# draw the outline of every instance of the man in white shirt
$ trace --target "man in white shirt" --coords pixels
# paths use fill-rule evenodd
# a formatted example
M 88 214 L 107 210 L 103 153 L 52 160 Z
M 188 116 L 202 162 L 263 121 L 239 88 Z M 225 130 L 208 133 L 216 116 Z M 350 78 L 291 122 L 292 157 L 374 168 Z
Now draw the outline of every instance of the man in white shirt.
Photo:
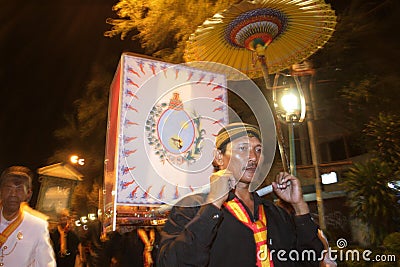
M 33 174 L 28 168 L 21 166 L 12 166 L 3 171 L 0 177 L 0 198 L 1 202 L 0 211 L 0 266 L 8 266 L 15 267 L 19 266 L 28 267 L 34 266 L 41 267 L 55 267 L 56 265 L 54 254 L 50 241 L 47 221 L 30 213 L 27 202 L 32 197 L 32 180 Z

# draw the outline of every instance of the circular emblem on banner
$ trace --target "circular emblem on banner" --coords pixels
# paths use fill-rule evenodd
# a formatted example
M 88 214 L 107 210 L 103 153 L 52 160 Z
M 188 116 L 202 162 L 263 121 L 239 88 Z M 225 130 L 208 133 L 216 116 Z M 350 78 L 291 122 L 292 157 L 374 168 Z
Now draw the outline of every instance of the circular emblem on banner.
M 180 154 L 185 152 L 189 150 L 193 144 L 194 139 L 195 135 L 195 130 L 193 122 L 190 117 L 184 109 L 182 102 L 179 97 L 179 93 L 173 93 L 173 98 L 171 98 L 168 109 L 163 112 L 158 121 L 157 126 L 157 131 L 159 138 L 160 142 L 167 152 L 174 154 Z

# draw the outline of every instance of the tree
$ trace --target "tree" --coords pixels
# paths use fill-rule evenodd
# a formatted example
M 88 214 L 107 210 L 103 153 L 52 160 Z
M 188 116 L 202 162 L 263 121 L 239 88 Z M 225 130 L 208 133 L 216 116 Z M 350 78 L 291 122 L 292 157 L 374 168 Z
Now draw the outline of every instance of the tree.
M 366 137 L 367 149 L 373 157 L 372 159 L 363 164 L 356 164 L 345 174 L 344 187 L 349 194 L 349 204 L 352 208 L 352 215 L 360 220 L 370 228 L 369 237 L 371 242 L 376 245 L 380 243 L 387 234 L 395 231 L 399 221 L 399 206 L 396 195 L 396 191 L 388 186 L 389 183 L 400 179 L 399 165 L 400 159 L 400 149 L 399 145 L 400 139 L 400 123 L 399 116 L 395 115 L 385 115 L 382 113 L 376 117 L 372 118 L 363 131 Z
M 340 1 L 331 1 L 339 20 L 335 32 L 329 42 L 311 58 L 317 71 L 317 106 L 323 108 L 325 119 L 334 122 L 349 133 L 347 137 L 351 157 L 366 152 L 366 144 L 365 135 L 359 135 L 372 116 L 376 117 L 380 112 L 396 114 L 400 114 L 400 106 L 399 99 L 394 97 L 400 83 L 400 78 L 397 73 L 398 63 L 392 59 L 400 57 L 398 49 L 399 40 L 390 35 L 390 27 L 400 27 L 397 16 L 400 6 L 400 2 L 395 0 L 356 0 L 344 2 L 340 6 Z
M 396 201 L 396 195 L 394 190 L 388 187 L 388 183 L 392 177 L 390 175 L 391 171 L 389 166 L 385 163 L 377 160 L 372 160 L 364 164 L 356 163 L 345 175 L 345 179 L 343 183 L 346 192 L 348 192 L 348 199 L 351 210 L 352 216 L 358 219 L 369 228 L 366 234 L 372 245 L 380 245 L 384 237 L 395 230 L 397 226 L 396 219 L 398 216 L 399 207 Z
M 87 214 L 92 213 L 97 214 L 99 202 L 99 190 L 103 187 L 97 183 L 91 185 L 87 183 L 81 183 L 75 188 L 74 193 L 72 197 L 71 204 L 71 210 L 76 212 L 79 216 L 87 216 Z
M 55 131 L 55 136 L 65 144 L 56 151 L 49 161 L 54 162 L 54 161 L 61 162 L 67 160 L 71 154 L 78 154 L 85 159 L 85 166 L 76 168 L 85 175 L 85 181 L 90 184 L 94 181 L 101 184 L 104 169 L 103 167 L 105 148 L 105 141 L 107 121 L 108 95 L 113 73 L 105 69 L 103 65 L 98 64 L 94 64 L 91 79 L 87 86 L 82 98 L 75 101 L 76 113 L 66 115 L 66 126 Z
M 373 117 L 367 125 L 363 132 L 365 133 L 367 140 L 367 144 L 369 151 L 375 155 L 376 159 L 387 164 L 390 169 L 390 177 L 392 177 L 392 181 L 395 180 L 400 180 L 400 116 L 393 114 L 388 114 L 380 113 L 377 117 Z
M 208 18 L 212 16 L 219 11 L 223 10 L 238 1 L 234 0 L 199 1 L 195 0 L 155 0 L 151 1 L 137 0 L 120 0 L 112 9 L 118 13 L 119 19 L 112 19 L 110 18 L 106 21 L 113 26 L 111 30 L 105 32 L 105 36 L 112 37 L 120 35 L 122 40 L 130 34 L 134 35 L 130 38 L 134 40 L 139 40 L 146 53 L 153 56 L 172 63 L 183 63 L 183 54 L 188 38 L 196 29 L 200 25 Z

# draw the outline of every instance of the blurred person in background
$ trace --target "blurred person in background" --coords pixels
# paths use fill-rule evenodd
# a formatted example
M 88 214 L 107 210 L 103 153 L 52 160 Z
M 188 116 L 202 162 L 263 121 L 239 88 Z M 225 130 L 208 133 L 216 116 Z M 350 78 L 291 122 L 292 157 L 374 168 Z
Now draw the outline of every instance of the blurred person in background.
M 4 170 L 0 177 L 0 198 L 1 202 L 0 227 L 0 266 L 27 267 L 33 266 L 48 267 L 55 267 L 56 263 L 52 246 L 51 246 L 46 216 L 30 208 L 27 203 L 30 199 L 32 195 L 32 185 L 33 173 L 30 169 L 23 166 L 13 166 Z
M 57 267 L 74 267 L 75 265 L 76 258 L 78 254 L 78 246 L 80 242 L 78 235 L 73 231 L 73 227 L 70 215 L 68 209 L 62 209 L 58 214 L 58 223 L 56 227 L 51 231 L 50 235 L 53 247 L 56 257 Z

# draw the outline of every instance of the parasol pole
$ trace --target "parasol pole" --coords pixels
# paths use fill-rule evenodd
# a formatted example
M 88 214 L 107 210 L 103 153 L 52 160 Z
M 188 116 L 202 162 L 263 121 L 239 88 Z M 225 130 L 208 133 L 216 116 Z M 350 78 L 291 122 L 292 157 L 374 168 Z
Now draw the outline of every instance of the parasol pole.
M 288 157 L 286 152 L 284 139 L 280 123 L 276 113 L 275 108 L 271 108 L 272 112 L 275 119 L 275 125 L 278 144 L 279 149 L 283 167 L 283 171 L 289 173 L 289 166 L 290 166 Z M 258 46 L 256 50 L 258 61 L 260 62 L 263 75 L 266 87 L 269 91 L 273 88 L 269 85 L 271 84 L 269 77 L 265 54 L 265 47 L 261 52 L 258 48 L 261 46 Z

